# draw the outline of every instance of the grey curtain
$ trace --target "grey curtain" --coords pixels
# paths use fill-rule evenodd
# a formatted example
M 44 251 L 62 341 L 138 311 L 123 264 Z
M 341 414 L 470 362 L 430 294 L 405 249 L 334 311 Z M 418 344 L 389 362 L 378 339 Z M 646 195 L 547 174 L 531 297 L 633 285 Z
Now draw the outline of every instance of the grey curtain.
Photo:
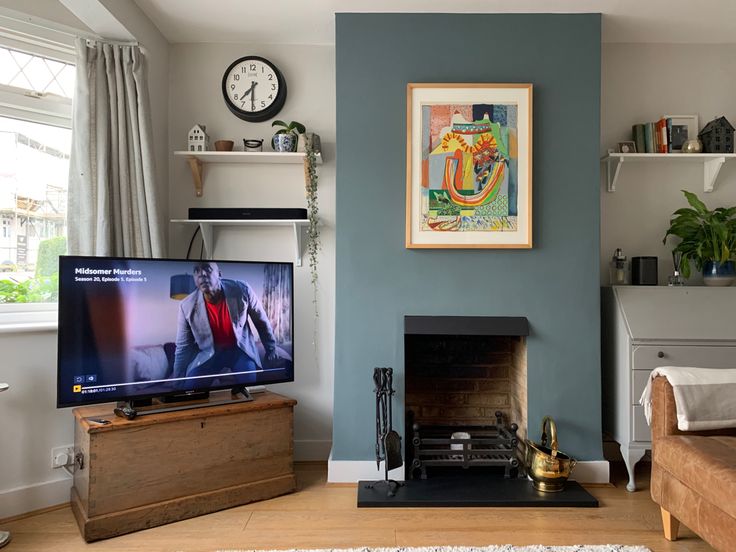
M 76 89 L 73 104 L 73 126 L 70 168 L 68 218 L 68 249 L 71 254 L 146 257 L 160 257 L 164 255 L 163 231 L 157 196 L 151 126 L 151 117 L 143 55 L 138 47 L 112 44 L 99 41 L 88 44 L 85 39 L 78 39 L 76 45 L 77 56 Z

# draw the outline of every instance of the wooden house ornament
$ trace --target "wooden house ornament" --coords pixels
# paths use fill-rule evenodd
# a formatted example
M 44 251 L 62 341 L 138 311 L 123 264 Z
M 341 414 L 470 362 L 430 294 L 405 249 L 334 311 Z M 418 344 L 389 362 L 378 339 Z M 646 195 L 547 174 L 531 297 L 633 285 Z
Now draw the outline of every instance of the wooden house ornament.
M 188 151 L 193 152 L 197 152 L 208 151 L 209 147 L 209 137 L 206 132 L 206 126 L 197 124 L 191 128 L 188 134 Z
M 703 151 L 709 153 L 734 153 L 734 128 L 725 117 L 721 116 L 708 123 L 698 135 L 703 145 Z

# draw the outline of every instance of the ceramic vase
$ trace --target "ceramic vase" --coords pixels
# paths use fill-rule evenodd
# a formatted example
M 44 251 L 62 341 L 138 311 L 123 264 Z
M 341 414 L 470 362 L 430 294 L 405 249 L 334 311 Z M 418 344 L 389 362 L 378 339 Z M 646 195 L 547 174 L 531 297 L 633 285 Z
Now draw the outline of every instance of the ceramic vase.
M 706 286 L 717 286 L 721 287 L 726 286 L 730 286 L 736 279 L 736 263 L 733 261 L 727 261 L 723 263 L 716 261 L 705 261 L 703 268 L 703 279 Z
M 297 147 L 297 135 L 290 133 L 283 133 L 279 134 L 275 134 L 272 139 L 272 144 L 274 151 L 281 152 L 295 152 Z

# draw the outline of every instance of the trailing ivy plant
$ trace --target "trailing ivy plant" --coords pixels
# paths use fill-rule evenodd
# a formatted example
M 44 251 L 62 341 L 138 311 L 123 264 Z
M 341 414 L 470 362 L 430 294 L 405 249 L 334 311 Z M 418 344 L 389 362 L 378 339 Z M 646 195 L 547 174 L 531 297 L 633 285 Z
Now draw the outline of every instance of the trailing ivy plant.
M 690 276 L 690 262 L 692 261 L 698 270 L 702 270 L 704 265 L 708 261 L 714 261 L 722 263 L 733 259 L 736 252 L 736 207 L 725 208 L 719 207 L 713 210 L 709 210 L 696 194 L 682 190 L 691 208 L 682 208 L 675 211 L 670 221 L 670 226 L 662 240 L 665 245 L 669 235 L 680 237 L 681 242 L 673 249 L 673 253 L 681 253 L 681 272 L 686 279 Z
M 318 254 L 321 248 L 319 221 L 318 194 L 318 182 L 316 153 L 313 148 L 311 143 L 307 143 L 304 165 L 308 220 L 309 224 L 307 230 L 307 253 L 309 261 L 311 280 L 313 288 L 313 301 L 315 312 L 315 317 L 319 316 L 317 299 L 318 279 L 318 273 L 317 269 L 318 261 Z

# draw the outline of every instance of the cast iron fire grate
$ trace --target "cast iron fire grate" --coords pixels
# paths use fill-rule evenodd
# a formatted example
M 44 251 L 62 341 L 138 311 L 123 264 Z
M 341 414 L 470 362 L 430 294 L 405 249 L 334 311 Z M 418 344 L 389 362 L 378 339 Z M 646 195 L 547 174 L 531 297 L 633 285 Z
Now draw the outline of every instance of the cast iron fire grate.
M 427 479 L 427 467 L 443 468 L 452 467 L 470 468 L 475 467 L 504 467 L 504 478 L 518 477 L 521 464 L 521 454 L 518 447 L 519 441 L 516 434 L 518 427 L 516 423 L 506 424 L 501 412 L 495 412 L 497 425 L 477 426 L 434 425 L 424 426 L 418 423 L 412 424 L 411 445 L 411 466 L 408 477 L 415 479 L 418 471 L 422 480 Z

